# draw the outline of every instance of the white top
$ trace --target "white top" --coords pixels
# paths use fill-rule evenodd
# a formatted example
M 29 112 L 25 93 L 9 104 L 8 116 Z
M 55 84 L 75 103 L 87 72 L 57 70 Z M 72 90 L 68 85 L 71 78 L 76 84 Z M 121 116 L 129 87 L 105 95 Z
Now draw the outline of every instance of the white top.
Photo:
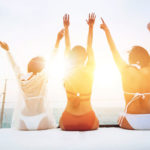
M 22 113 L 23 109 L 28 106 L 26 106 L 26 101 L 31 100 L 29 101 L 33 100 L 35 101 L 31 104 L 34 105 L 35 105 L 37 109 L 41 106 L 41 103 L 44 107 L 44 112 L 47 112 L 47 114 L 51 124 L 51 128 L 54 127 L 55 127 L 55 122 L 52 113 L 52 111 L 49 104 L 49 100 L 47 100 L 47 88 L 48 76 L 45 70 L 42 71 L 38 73 L 28 80 L 28 79 L 32 74 L 33 73 L 29 73 L 25 76 L 21 73 L 20 69 L 16 64 L 10 52 L 9 51 L 7 52 L 8 58 L 9 60 L 15 73 L 19 84 L 20 92 L 20 97 L 18 101 L 17 107 L 15 108 L 13 116 L 12 127 L 18 128 L 19 124 L 19 114 Z M 26 80 L 21 80 L 24 79 Z M 38 110 L 37 111 L 38 113 Z

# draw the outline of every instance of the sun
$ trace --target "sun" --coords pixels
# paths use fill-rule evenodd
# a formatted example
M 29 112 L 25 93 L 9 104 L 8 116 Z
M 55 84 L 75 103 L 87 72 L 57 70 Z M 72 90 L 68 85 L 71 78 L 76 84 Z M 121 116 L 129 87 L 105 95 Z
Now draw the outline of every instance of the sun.
M 113 86 L 117 83 L 115 82 L 120 82 L 120 76 L 119 71 L 115 65 L 115 63 L 112 63 L 112 60 L 108 61 L 107 59 L 107 63 L 103 63 L 100 61 L 96 61 L 96 67 L 94 75 L 94 82 L 95 80 L 96 84 L 100 84 L 103 85 L 104 88 L 107 88 L 108 86 L 113 88 Z M 45 57 L 46 61 L 46 68 L 45 66 L 47 73 L 48 71 L 49 76 L 52 77 L 52 78 L 60 81 L 61 79 L 62 81 L 65 75 L 65 70 L 66 62 L 63 54 L 62 53 L 58 53 L 55 58 L 52 59 L 46 58 Z
M 63 56 L 61 55 L 63 54 L 58 53 L 54 58 L 50 59 L 46 57 L 45 60 L 46 58 L 46 64 L 45 68 L 48 73 L 48 74 L 51 78 L 55 78 L 55 79 L 59 80 L 63 79 L 65 72 L 65 68 L 64 70 L 65 65 L 65 61 Z

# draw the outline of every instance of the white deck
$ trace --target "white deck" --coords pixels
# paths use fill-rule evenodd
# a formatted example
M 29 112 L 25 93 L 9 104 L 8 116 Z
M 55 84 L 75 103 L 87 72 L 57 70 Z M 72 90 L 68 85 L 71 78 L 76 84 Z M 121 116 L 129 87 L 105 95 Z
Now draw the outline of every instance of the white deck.
M 54 129 L 42 131 L 19 131 L 11 129 L 0 129 L 0 150 L 131 150 L 150 150 L 150 131 L 134 131 L 126 130 L 118 128 L 101 128 L 95 131 L 81 132 L 70 132 L 62 131 L 59 129 Z

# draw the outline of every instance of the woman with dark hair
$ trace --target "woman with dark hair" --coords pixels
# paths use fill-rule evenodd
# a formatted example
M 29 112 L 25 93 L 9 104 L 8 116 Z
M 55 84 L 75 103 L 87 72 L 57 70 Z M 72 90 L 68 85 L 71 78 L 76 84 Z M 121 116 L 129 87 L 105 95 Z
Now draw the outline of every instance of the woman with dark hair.
M 42 130 L 46 129 L 55 128 L 55 121 L 54 121 L 52 113 L 49 107 L 49 102 L 47 98 L 46 99 L 47 93 L 47 88 L 48 76 L 45 69 L 45 61 L 43 57 L 36 57 L 32 58 L 30 62 L 28 64 L 28 72 L 26 76 L 25 76 L 21 73 L 20 69 L 15 62 L 14 59 L 11 54 L 9 48 L 7 44 L 3 42 L 0 42 L 0 46 L 7 52 L 8 58 L 16 75 L 19 85 L 20 97 L 18 101 L 17 107 L 15 108 L 13 116 L 12 127 L 21 130 Z M 60 40 L 63 38 L 64 34 L 64 30 L 61 30 L 58 34 L 56 43 L 55 48 L 53 51 L 50 59 L 53 59 L 54 55 L 56 55 L 56 54 L 58 50 Z
M 66 14 L 63 18 L 63 21 L 65 29 L 65 45 L 66 43 L 65 57 L 69 66 L 66 68 L 68 69 L 65 77 L 64 86 L 66 91 L 68 102 L 67 100 L 67 105 L 64 112 L 63 113 L 60 120 L 60 126 L 62 130 L 81 131 L 90 130 L 94 130 L 98 128 L 99 126 L 99 122 L 92 108 L 90 100 L 91 100 L 92 91 L 93 79 L 94 78 L 95 62 L 94 55 L 92 47 L 93 33 L 93 28 L 95 21 L 96 17 L 94 13 L 90 14 L 89 15 L 89 19 L 88 17 L 87 23 L 89 26 L 89 30 L 87 46 L 87 50 L 83 47 L 78 45 L 71 49 L 69 34 L 69 26 L 70 24 L 69 19 L 69 15 Z
M 150 77 L 150 57 L 147 51 L 147 50 L 140 46 L 134 46 L 129 53 L 129 64 L 126 63 L 121 57 L 118 51 L 112 38 L 109 30 L 103 19 L 101 19 L 102 21 L 100 28 L 103 29 L 106 35 L 107 40 L 115 62 L 121 74 L 122 80 L 122 84 L 124 93 L 125 101 L 125 109 L 124 114 L 120 116 L 119 123 L 120 127 L 127 129 L 150 129 Z

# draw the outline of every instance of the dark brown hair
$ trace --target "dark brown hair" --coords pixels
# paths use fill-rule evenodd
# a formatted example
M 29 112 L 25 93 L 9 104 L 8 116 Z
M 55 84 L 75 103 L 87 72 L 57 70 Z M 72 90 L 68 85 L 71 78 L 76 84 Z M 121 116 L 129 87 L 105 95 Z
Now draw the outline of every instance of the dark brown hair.
M 134 46 L 131 50 L 129 54 L 129 63 L 132 64 L 137 64 L 141 66 L 142 67 L 144 67 L 148 65 L 150 60 L 150 57 L 148 52 L 147 51 L 147 50 L 140 46 Z
M 73 47 L 70 53 L 70 57 L 69 58 L 74 65 L 77 65 L 84 64 L 85 61 L 87 57 L 87 53 L 85 48 L 81 46 L 77 45 L 78 46 Z

